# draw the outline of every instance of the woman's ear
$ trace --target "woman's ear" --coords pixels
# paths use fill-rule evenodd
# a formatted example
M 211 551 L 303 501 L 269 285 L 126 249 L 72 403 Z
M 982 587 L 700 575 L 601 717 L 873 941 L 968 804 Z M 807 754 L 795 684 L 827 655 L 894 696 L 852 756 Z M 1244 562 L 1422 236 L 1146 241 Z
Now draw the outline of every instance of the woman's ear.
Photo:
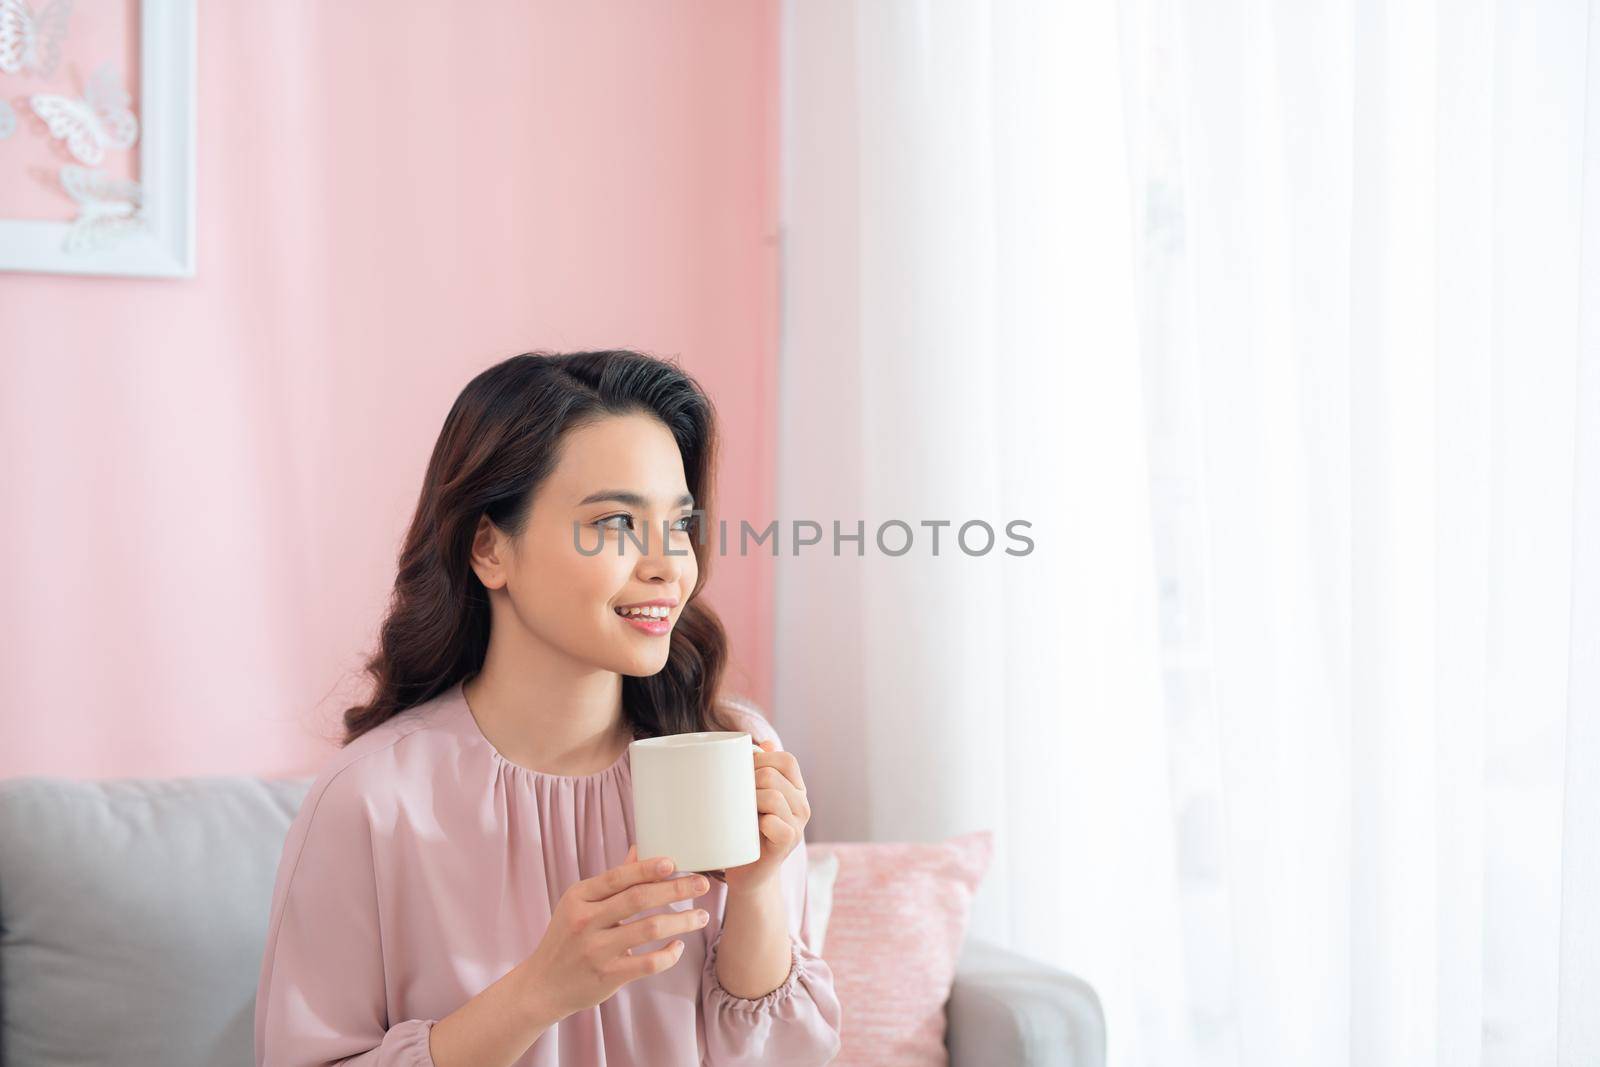
M 470 563 L 481 583 L 488 589 L 502 588 L 507 582 L 505 562 L 506 542 L 504 535 L 486 514 L 480 516 L 471 549 Z

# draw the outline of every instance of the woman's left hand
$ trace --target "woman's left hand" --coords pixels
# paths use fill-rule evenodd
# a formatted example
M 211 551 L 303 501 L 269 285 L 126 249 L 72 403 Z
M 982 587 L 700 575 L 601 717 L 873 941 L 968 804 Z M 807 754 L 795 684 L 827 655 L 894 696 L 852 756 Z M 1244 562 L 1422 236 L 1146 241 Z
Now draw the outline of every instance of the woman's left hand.
M 803 777 L 796 756 L 778 748 L 773 741 L 760 741 L 763 752 L 752 752 L 756 785 L 756 802 L 761 840 L 761 855 L 755 862 L 727 869 L 724 874 L 729 892 L 746 892 L 777 883 L 777 876 L 783 862 L 803 839 L 803 833 L 811 813 Z

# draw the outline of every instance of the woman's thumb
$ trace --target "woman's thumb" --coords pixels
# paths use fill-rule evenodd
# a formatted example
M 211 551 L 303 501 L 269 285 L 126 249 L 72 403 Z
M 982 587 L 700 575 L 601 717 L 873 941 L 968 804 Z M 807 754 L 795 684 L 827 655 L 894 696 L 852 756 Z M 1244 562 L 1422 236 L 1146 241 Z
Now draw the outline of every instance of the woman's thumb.
M 630 845 L 627 857 L 627 862 L 634 862 L 636 858 L 636 844 L 630 844 Z

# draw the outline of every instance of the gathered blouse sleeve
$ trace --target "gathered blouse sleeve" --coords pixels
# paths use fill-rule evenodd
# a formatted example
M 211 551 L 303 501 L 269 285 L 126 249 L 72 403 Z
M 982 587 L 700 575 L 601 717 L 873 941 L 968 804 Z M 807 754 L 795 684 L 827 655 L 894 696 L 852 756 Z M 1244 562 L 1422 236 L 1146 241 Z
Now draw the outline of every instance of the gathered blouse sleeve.
M 758 999 L 738 997 L 723 989 L 716 975 L 716 961 L 722 937 L 722 914 L 714 914 L 715 934 L 708 947 L 701 977 L 701 998 L 708 1067 L 732 1067 L 758 1064 L 779 1067 L 807 1067 L 829 1063 L 839 1052 L 842 1014 L 830 966 L 809 947 L 811 935 L 807 914 L 807 851 L 803 839 L 784 861 L 779 872 L 789 922 L 791 966 L 786 979 L 775 989 Z M 745 710 L 746 728 L 756 740 L 771 739 L 783 746 L 774 729 L 761 716 Z M 717 895 L 725 902 L 727 893 Z
M 314 783 L 287 835 L 277 875 L 257 993 L 255 1020 L 255 1067 L 319 1067 L 336 1063 L 373 1067 L 434 1067 L 428 1038 L 435 1019 L 388 1019 L 383 957 L 379 933 L 378 897 L 368 811 L 354 768 L 346 767 Z

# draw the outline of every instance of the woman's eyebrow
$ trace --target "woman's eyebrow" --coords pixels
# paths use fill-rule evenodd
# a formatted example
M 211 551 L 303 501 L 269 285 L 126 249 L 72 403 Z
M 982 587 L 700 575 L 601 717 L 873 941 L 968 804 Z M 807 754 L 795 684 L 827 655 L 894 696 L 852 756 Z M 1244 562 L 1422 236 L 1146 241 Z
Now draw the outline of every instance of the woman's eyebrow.
M 631 507 L 644 508 L 649 502 L 640 494 L 624 490 L 603 490 L 591 494 L 575 505 L 580 508 L 593 503 L 604 501 L 616 501 Z M 674 502 L 673 506 L 680 507 L 693 506 L 693 494 L 685 493 Z

